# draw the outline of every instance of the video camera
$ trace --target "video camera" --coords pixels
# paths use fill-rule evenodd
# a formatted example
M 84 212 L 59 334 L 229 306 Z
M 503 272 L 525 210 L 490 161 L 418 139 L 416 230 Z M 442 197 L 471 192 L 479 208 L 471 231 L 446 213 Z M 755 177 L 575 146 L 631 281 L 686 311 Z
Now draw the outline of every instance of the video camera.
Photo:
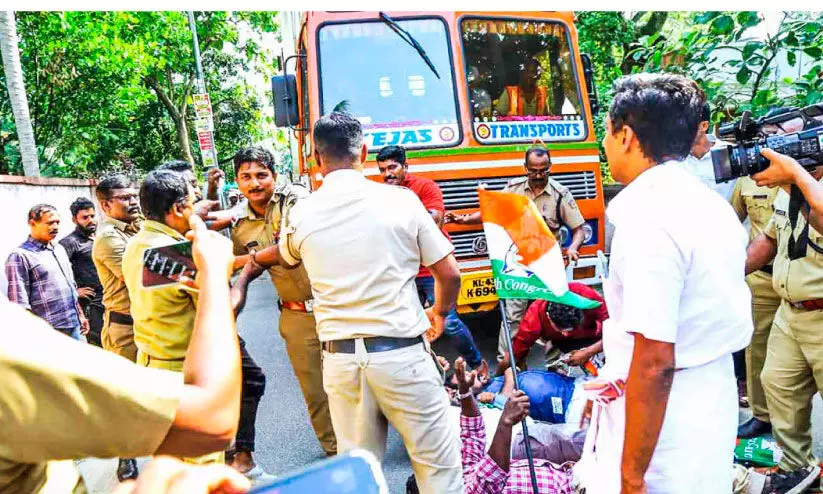
M 739 121 L 723 125 L 719 129 L 718 134 L 719 138 L 733 138 L 736 144 L 730 146 L 713 148 L 711 152 L 716 183 L 722 183 L 742 176 L 755 174 L 768 168 L 770 162 L 760 154 L 761 149 L 768 148 L 795 159 L 805 168 L 810 170 L 823 164 L 823 103 L 819 103 L 800 109 L 791 109 L 775 115 L 767 115 L 758 119 L 752 119 L 749 111 L 744 112 Z M 802 122 L 803 126 L 802 131 L 779 135 L 769 135 L 763 131 L 764 127 L 770 125 L 782 128 L 782 124 L 797 119 Z

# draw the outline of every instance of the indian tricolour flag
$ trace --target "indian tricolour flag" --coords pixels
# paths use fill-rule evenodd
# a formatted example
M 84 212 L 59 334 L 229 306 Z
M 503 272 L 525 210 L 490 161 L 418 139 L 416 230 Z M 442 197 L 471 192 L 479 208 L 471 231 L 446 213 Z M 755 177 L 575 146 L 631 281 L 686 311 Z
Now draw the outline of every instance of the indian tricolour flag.
M 479 203 L 498 299 L 543 299 L 557 302 L 582 309 L 588 309 L 600 306 L 599 302 L 590 300 L 569 291 L 560 245 L 549 229 L 533 202 L 527 197 L 517 194 L 490 191 L 479 189 Z

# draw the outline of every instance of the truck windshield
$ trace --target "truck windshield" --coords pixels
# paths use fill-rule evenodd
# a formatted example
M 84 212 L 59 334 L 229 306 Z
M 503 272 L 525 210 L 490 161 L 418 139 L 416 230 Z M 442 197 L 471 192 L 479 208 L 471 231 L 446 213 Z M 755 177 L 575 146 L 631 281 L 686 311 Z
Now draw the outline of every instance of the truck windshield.
M 321 114 L 339 110 L 346 111 L 361 121 L 369 150 L 375 150 L 387 145 L 401 145 L 411 148 L 455 146 L 460 142 L 460 131 L 457 118 L 457 107 L 446 27 L 440 19 L 420 19 L 408 20 L 396 19 L 397 23 L 417 40 L 441 75 L 439 80 L 417 51 L 399 36 L 385 23 L 378 21 L 324 25 L 319 32 L 319 57 L 322 101 Z
M 461 22 L 461 26 L 473 127 L 477 140 L 483 143 L 530 142 L 536 139 L 547 141 L 574 141 L 586 139 L 586 128 L 581 99 L 567 30 L 561 23 L 526 20 L 493 19 L 466 19 Z

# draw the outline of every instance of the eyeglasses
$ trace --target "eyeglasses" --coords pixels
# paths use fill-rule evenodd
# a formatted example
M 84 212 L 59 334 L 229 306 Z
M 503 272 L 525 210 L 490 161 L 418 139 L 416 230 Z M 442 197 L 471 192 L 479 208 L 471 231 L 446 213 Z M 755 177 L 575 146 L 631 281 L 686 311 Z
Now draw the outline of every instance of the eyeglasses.
M 547 167 L 546 169 L 540 170 L 527 169 L 527 174 L 530 176 L 536 176 L 547 175 L 550 173 L 550 169 Z M 549 166 L 551 166 L 551 163 L 549 163 Z

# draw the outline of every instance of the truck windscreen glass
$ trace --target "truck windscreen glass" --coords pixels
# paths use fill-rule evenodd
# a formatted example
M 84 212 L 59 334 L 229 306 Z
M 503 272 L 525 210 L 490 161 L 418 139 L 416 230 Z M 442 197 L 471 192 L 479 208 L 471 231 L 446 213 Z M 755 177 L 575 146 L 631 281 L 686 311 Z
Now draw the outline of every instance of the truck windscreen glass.
M 387 145 L 402 145 L 408 148 L 445 147 L 456 145 L 461 141 L 446 25 L 439 19 L 394 19 L 397 23 L 417 41 L 440 74 L 439 79 L 418 52 L 414 49 L 387 24 L 379 21 L 333 24 L 322 26 L 319 32 L 319 55 L 322 102 L 321 113 L 325 114 L 335 110 L 347 111 L 361 121 L 369 150 L 377 150 Z
M 579 141 L 586 139 L 586 122 L 582 108 L 582 102 L 566 28 L 560 23 L 529 20 L 495 19 L 470 19 L 462 20 L 460 27 L 463 44 L 473 129 L 478 141 L 485 144 L 529 142 L 539 139 L 545 142 Z

